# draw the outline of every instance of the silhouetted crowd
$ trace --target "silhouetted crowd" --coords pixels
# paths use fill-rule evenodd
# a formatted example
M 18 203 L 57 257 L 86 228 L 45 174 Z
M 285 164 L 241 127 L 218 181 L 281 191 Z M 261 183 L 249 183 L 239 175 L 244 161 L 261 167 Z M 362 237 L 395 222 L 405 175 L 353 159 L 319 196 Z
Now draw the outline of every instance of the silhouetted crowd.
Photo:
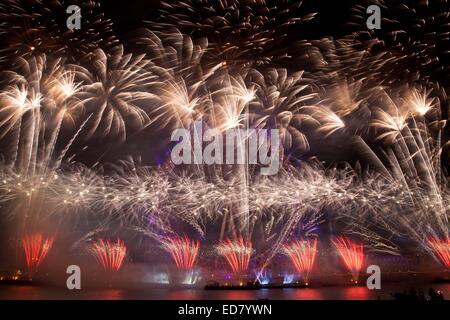
M 442 301 L 444 300 L 444 296 L 442 291 L 438 290 L 436 291 L 432 288 L 429 289 L 428 294 L 428 298 L 425 294 L 422 289 L 416 290 L 415 288 L 411 288 L 409 291 L 405 290 L 403 292 L 399 292 L 392 294 L 391 292 L 391 296 L 396 300 L 425 300 L 438 301 Z

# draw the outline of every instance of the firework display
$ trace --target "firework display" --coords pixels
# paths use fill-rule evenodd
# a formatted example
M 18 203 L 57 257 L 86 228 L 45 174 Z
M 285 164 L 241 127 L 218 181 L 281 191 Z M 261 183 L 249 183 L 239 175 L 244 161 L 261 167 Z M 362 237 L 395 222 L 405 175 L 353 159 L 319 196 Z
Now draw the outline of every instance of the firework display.
M 399 5 L 389 0 L 357 0 L 339 34 L 321 34 L 308 28 L 328 18 L 309 1 L 281 0 L 160 1 L 158 18 L 143 22 L 124 36 L 114 33 L 114 26 L 97 1 L 65 1 L 5 0 L 0 5 L 0 66 L 0 222 L 8 239 L 18 239 L 29 230 L 67 231 L 65 240 L 73 244 L 67 255 L 74 255 L 87 246 L 107 276 L 122 269 L 126 256 L 156 268 L 168 263 L 189 275 L 188 284 L 195 284 L 198 272 L 204 275 L 234 274 L 245 280 L 253 274 L 283 274 L 287 268 L 277 262 L 288 260 L 307 286 L 312 272 L 324 272 L 318 265 L 320 258 L 331 262 L 336 251 L 356 284 L 368 255 L 375 260 L 381 256 L 421 257 L 433 272 L 447 272 L 450 268 L 450 214 L 448 92 L 450 4 L 446 1 L 408 1 L 408 5 Z M 34 278 L 55 240 L 37 233 L 22 238 L 29 278 Z M 173 139 L 178 128 L 191 137 L 192 154 L 183 154 L 194 163 L 177 165 L 171 156 L 178 142 Z M 245 150 L 259 152 L 270 147 L 270 156 L 278 155 L 278 171 L 273 175 L 259 174 L 266 163 L 251 163 Z M 372 2 L 387 10 L 382 18 L 383 29 L 367 30 L 365 9 Z M 65 8 L 71 4 L 81 7 L 83 23 L 80 30 L 67 30 Z M 252 145 L 252 132 L 272 134 L 275 129 L 280 139 L 279 151 L 272 143 Z M 238 132 L 233 149 L 227 144 L 229 131 Z M 200 160 L 208 151 L 215 160 Z M 51 16 L 62 11 L 64 19 Z M 210 130 L 215 136 L 202 135 Z M 121 237 L 116 241 L 103 239 Z

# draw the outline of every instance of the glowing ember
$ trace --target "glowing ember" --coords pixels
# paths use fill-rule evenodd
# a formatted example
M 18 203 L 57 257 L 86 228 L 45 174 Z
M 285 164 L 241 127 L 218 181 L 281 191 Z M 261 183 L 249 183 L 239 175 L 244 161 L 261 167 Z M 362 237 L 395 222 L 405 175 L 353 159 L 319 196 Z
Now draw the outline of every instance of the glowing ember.
M 221 242 L 218 247 L 218 252 L 225 257 L 229 265 L 234 273 L 241 273 L 245 272 L 248 268 L 252 251 L 252 242 L 249 240 L 245 240 L 241 237 L 234 240 L 228 239 Z
M 317 241 L 315 238 L 314 240 L 302 241 L 294 241 L 288 245 L 283 245 L 283 252 L 288 255 L 291 260 L 297 271 L 297 272 L 301 274 L 306 285 L 308 285 L 310 273 L 314 264 L 315 259 L 317 251 Z
M 92 248 L 94 255 L 99 263 L 105 271 L 110 272 L 118 272 L 121 268 L 127 253 L 127 248 L 122 240 L 118 239 L 116 243 L 111 242 L 107 240 L 100 239 L 93 243 Z
M 164 247 L 171 255 L 176 264 L 177 268 L 180 269 L 188 270 L 192 269 L 196 262 L 197 257 L 199 252 L 200 244 L 199 240 L 192 240 L 187 237 L 179 238 L 169 239 L 164 243 Z
M 24 250 L 28 271 L 28 275 L 31 280 L 36 273 L 40 265 L 47 255 L 51 248 L 53 244 L 54 238 L 52 237 L 48 238 L 44 238 L 43 234 L 37 233 L 39 234 L 27 235 L 22 239 L 22 245 Z
M 444 240 L 441 240 L 437 238 L 433 237 L 429 239 L 429 244 L 432 249 L 443 265 L 448 269 L 450 269 L 450 239 L 448 238 Z
M 364 259 L 363 244 L 354 242 L 343 236 L 341 236 L 332 241 L 333 243 L 338 250 L 339 254 L 348 270 L 352 275 L 352 280 L 356 283 L 358 282 L 359 274 L 363 264 Z

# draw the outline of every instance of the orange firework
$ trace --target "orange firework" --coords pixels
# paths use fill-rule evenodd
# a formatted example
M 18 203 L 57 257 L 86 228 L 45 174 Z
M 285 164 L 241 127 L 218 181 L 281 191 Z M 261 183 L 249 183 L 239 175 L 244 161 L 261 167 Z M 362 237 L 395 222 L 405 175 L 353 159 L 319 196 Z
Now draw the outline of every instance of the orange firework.
M 116 272 L 120 270 L 126 256 L 127 250 L 126 246 L 122 240 L 118 239 L 116 243 L 111 242 L 107 240 L 100 239 L 93 243 L 92 248 L 94 255 L 99 263 L 105 271 L 110 272 Z
M 52 237 L 48 238 L 44 238 L 42 234 L 38 233 L 31 235 L 26 235 L 22 240 L 22 245 L 24 250 L 28 271 L 28 275 L 31 280 L 36 273 L 40 265 L 47 255 L 51 248 L 53 244 L 54 238 Z
M 429 244 L 432 249 L 434 253 L 439 259 L 444 266 L 448 269 L 450 269 L 450 239 L 446 238 L 445 240 L 441 240 L 435 237 L 433 237 L 429 239 Z
M 234 240 L 228 239 L 221 241 L 218 247 L 218 252 L 224 256 L 231 268 L 234 273 L 241 273 L 245 272 L 248 268 L 252 251 L 252 242 L 249 240 L 245 240 L 241 237 Z
M 354 242 L 343 236 L 341 236 L 332 241 L 337 249 L 345 265 L 352 275 L 352 280 L 356 283 L 358 282 L 359 274 L 363 264 L 364 259 L 364 255 L 363 244 Z
M 291 260 L 297 271 L 297 272 L 301 274 L 306 285 L 308 285 L 309 277 L 311 271 L 314 264 L 315 259 L 317 250 L 317 241 L 315 238 L 314 240 L 300 241 L 294 241 L 288 245 L 283 245 L 283 252 L 288 255 Z
M 165 249 L 171 253 L 172 257 L 175 262 L 178 269 L 190 270 L 194 267 L 199 252 L 200 244 L 199 240 L 192 240 L 187 237 L 181 238 L 176 238 L 172 239 L 168 239 L 164 244 Z

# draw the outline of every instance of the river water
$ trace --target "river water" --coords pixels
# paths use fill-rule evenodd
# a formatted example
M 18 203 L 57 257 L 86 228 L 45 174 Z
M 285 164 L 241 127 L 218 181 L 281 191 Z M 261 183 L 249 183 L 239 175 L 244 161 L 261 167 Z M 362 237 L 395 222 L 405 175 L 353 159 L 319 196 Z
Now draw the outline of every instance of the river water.
M 446 283 L 438 284 L 434 283 L 432 284 L 426 283 L 410 285 L 406 284 L 393 283 L 385 285 L 381 290 L 370 290 L 363 286 L 355 287 L 327 287 L 295 289 L 272 289 L 250 290 L 208 291 L 201 289 L 175 289 L 163 288 L 129 289 L 84 289 L 71 291 L 66 289 L 53 287 L 8 285 L 0 285 L 0 300 L 15 299 L 69 299 L 67 300 L 76 299 L 91 300 L 104 299 L 127 300 L 131 299 L 148 300 L 201 300 L 205 299 L 220 300 L 253 300 L 258 299 L 281 300 L 362 300 L 385 299 L 392 299 L 391 292 L 399 292 L 412 287 L 423 290 L 426 294 L 431 286 L 433 289 L 443 291 L 446 299 L 450 299 L 450 284 Z

